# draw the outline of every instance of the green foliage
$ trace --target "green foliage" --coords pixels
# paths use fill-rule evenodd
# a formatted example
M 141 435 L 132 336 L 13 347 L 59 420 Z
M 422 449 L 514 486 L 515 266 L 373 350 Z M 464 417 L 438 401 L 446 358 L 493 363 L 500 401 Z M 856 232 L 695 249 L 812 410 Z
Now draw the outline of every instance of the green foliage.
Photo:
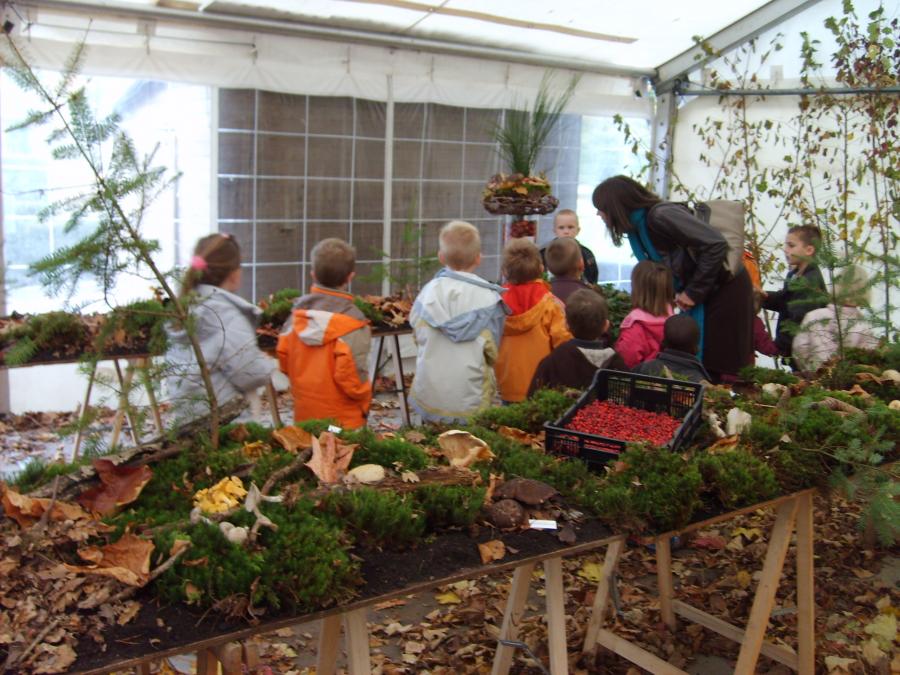
M 344 492 L 331 492 L 322 501 L 322 509 L 336 518 L 333 522 L 346 526 L 361 545 L 370 548 L 380 548 L 389 547 L 402 548 L 411 546 L 421 540 L 424 534 L 426 519 L 412 498 L 387 491 L 380 491 L 369 488 L 362 488 Z
M 746 366 L 740 370 L 739 374 L 742 379 L 754 382 L 758 384 L 776 383 L 788 386 L 798 383 L 799 379 L 794 375 L 785 371 L 755 366 Z
M 699 502 L 701 477 L 695 463 L 685 461 L 680 455 L 666 450 L 636 445 L 631 447 L 619 457 L 625 465 L 625 470 L 610 475 L 599 489 L 595 499 L 595 507 L 601 518 L 615 527 L 623 527 L 637 518 L 654 532 L 664 532 L 677 529 L 689 523 L 692 515 Z
M 272 443 L 272 436 L 273 428 L 250 421 L 240 423 L 234 422 L 221 427 L 220 435 L 223 440 L 223 447 L 239 447 L 246 443 L 251 443 L 259 441 L 267 443 Z M 250 435 L 243 441 L 239 442 L 230 438 L 231 433 L 240 426 Z
M 364 464 L 377 464 L 390 468 L 401 468 L 405 470 L 417 471 L 425 468 L 429 463 L 428 456 L 421 447 L 400 438 L 377 438 L 374 432 L 366 427 L 357 431 L 345 431 L 341 433 L 341 440 L 346 443 L 356 443 L 360 446 L 355 450 L 351 463 L 351 468 Z
M 731 452 L 701 456 L 698 460 L 698 466 L 707 490 L 715 494 L 720 502 L 728 511 L 771 499 L 779 494 L 779 487 L 772 469 L 764 462 L 744 449 L 737 449 Z
M 830 471 L 827 457 L 816 450 L 800 447 L 792 443 L 783 443 L 767 450 L 766 459 L 774 471 L 777 479 L 784 493 L 790 493 L 813 486 L 824 486 L 827 482 Z
M 558 419 L 574 402 L 572 398 L 561 392 L 549 389 L 545 389 L 537 392 L 531 397 L 521 402 L 506 406 L 501 406 L 487 409 L 474 415 L 470 423 L 475 425 L 496 428 L 500 426 L 509 426 L 532 433 L 536 433 L 542 430 L 544 422 L 552 422 Z
M 142 300 L 115 308 L 108 314 L 95 339 L 94 348 L 98 353 L 109 353 L 123 347 L 113 342 L 118 331 L 123 331 L 127 339 L 139 348 L 146 348 L 150 354 L 164 354 L 167 348 L 167 336 L 165 323 L 172 315 L 158 300 Z
M 46 462 L 39 458 L 31 458 L 20 471 L 14 474 L 9 481 L 11 486 L 21 493 L 26 493 L 38 487 L 46 482 L 45 475 L 47 468 Z
M 747 441 L 752 447 L 762 451 L 766 451 L 776 446 L 784 433 L 777 427 L 761 419 L 758 415 L 753 418 L 749 427 L 744 433 Z
M 382 312 L 371 303 L 356 295 L 353 300 L 354 304 L 373 325 L 384 323 L 384 316 Z
M 86 336 L 85 328 L 79 316 L 61 310 L 47 313 L 31 316 L 25 325 L 7 333 L 4 338 L 15 342 L 5 353 L 4 357 L 6 364 L 12 366 L 25 364 L 40 353 L 61 354 L 80 353 Z
M 599 287 L 606 299 L 608 308 L 610 327 L 609 332 L 611 341 L 615 341 L 618 338 L 619 328 L 623 320 L 632 309 L 632 301 L 629 293 L 616 288 L 613 284 L 601 284 Z
M 283 325 L 292 312 L 294 301 L 303 294 L 299 289 L 289 288 L 278 290 L 266 300 L 266 305 L 259 321 L 263 325 L 279 326 Z
M 900 370 L 900 342 L 891 342 L 877 350 L 871 350 L 850 347 L 845 350 L 845 355 L 846 359 L 856 364 L 861 364 L 874 366 L 881 371 L 887 369 Z
M 331 418 L 326 419 L 321 419 L 305 420 L 293 423 L 297 426 L 311 434 L 317 437 L 322 433 L 328 430 L 329 426 L 337 426 L 337 420 Z
M 428 530 L 433 531 L 453 527 L 467 527 L 473 523 L 481 508 L 486 491 L 484 487 L 425 485 L 416 489 L 413 495 L 420 509 L 424 512 Z

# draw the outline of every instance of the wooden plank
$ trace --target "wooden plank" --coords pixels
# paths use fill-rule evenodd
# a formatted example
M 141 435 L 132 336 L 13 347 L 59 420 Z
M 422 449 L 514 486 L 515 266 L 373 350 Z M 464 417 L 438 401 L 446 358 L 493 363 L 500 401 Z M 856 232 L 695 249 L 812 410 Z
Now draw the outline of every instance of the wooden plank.
M 271 416 L 273 424 L 276 428 L 280 428 L 283 424 L 278 407 L 278 400 L 277 393 L 270 378 L 266 383 L 266 392 L 269 399 Z
M 151 675 L 151 671 L 149 663 L 138 665 L 137 672 L 138 675 Z
M 812 492 L 798 497 L 798 505 L 796 519 L 796 537 L 797 553 L 796 557 L 797 575 L 797 598 L 798 664 L 796 668 L 800 675 L 813 675 L 815 668 L 815 608 L 814 585 L 814 550 L 813 507 Z
M 745 632 L 738 627 L 708 613 L 679 600 L 674 600 L 673 607 L 675 612 L 686 619 L 703 626 L 739 644 L 743 641 Z M 763 642 L 761 649 L 762 654 L 795 670 L 798 668 L 798 655 L 788 648 L 781 645 L 777 645 L 767 642 Z
M 596 635 L 597 643 L 656 675 L 688 675 L 685 671 L 679 669 L 644 649 L 605 629 L 599 629 Z
M 150 362 L 148 358 L 143 358 L 136 360 L 141 371 L 141 378 L 145 387 L 148 396 L 148 400 L 157 430 L 161 436 L 164 432 L 164 428 L 158 403 L 151 379 L 150 374 Z
M 672 604 L 674 597 L 673 579 L 671 568 L 671 541 L 669 537 L 664 537 L 656 539 L 657 577 L 661 616 L 662 620 L 673 633 L 678 628 Z
M 344 614 L 344 620 L 347 642 L 348 664 L 348 675 L 369 675 L 371 671 L 371 663 L 369 647 L 369 636 L 366 618 L 366 608 L 360 608 Z
M 78 458 L 83 437 L 84 437 L 84 426 L 87 416 L 89 408 L 89 403 L 93 385 L 95 380 L 98 363 L 94 361 L 91 366 L 84 402 L 80 410 L 79 423 L 79 427 L 77 431 L 72 458 L 72 462 L 75 462 Z
M 568 673 L 568 658 L 566 634 L 565 597 L 563 578 L 562 561 L 561 557 L 555 557 L 544 561 L 546 614 L 548 629 L 548 646 L 551 675 L 564 675 Z
M 333 614 L 322 619 L 320 630 L 316 671 L 316 675 L 335 675 L 341 628 L 342 614 Z
M 605 622 L 605 615 L 610 596 L 610 585 L 624 545 L 624 538 L 610 544 L 607 550 L 596 592 L 593 605 L 585 635 L 585 640 L 582 651 L 586 653 L 594 649 L 597 642 L 597 636 L 598 632 Z
M 260 664 L 260 648 L 259 643 L 254 640 L 250 640 L 241 642 L 242 650 L 242 661 L 244 666 L 246 666 L 246 670 L 251 672 L 256 670 Z
M 773 605 L 792 531 L 798 501 L 796 497 L 782 502 L 777 508 L 775 521 L 771 534 L 760 580 L 757 589 L 735 670 L 735 675 L 750 675 L 754 673 Z
M 215 647 L 210 650 L 221 665 L 223 675 L 240 675 L 242 670 L 242 658 L 243 656 L 241 642 L 233 641 Z
M 218 675 L 218 662 L 216 658 L 209 649 L 204 648 L 197 652 L 197 666 L 196 671 L 197 675 Z M 105 670 L 101 672 L 106 672 Z
M 535 563 L 526 563 L 516 568 L 514 572 L 510 591 L 508 595 L 499 637 L 500 640 L 516 640 L 518 633 L 518 627 L 527 597 L 532 574 Z M 506 675 L 509 671 L 512 663 L 513 653 L 513 647 L 498 642 L 498 647 L 495 656 L 492 669 L 492 675 Z

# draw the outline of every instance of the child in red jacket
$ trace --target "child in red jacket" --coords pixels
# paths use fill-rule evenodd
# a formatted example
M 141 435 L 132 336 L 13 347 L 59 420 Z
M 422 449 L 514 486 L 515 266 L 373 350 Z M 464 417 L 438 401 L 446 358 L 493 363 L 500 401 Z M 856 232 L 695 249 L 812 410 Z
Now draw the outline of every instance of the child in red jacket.
M 663 330 L 666 319 L 673 315 L 672 302 L 675 296 L 671 271 L 662 263 L 645 260 L 640 262 L 633 268 L 631 277 L 632 281 L 631 297 L 633 309 L 622 322 L 618 339 L 615 345 L 615 350 L 622 358 L 629 369 L 633 368 L 640 363 L 654 359 L 658 355 L 663 338 Z

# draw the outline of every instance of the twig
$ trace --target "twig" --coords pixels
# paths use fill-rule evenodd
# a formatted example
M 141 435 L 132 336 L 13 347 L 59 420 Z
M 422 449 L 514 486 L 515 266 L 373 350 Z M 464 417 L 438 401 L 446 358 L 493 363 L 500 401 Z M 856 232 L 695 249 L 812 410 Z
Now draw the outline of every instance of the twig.
M 296 471 L 302 468 L 310 458 L 312 451 L 309 449 L 298 453 L 298 456 L 288 465 L 272 473 L 264 484 L 260 492 L 264 496 L 268 495 L 277 482 Z
M 45 626 L 36 636 L 23 652 L 16 656 L 11 651 L 3 665 L 2 671 L 6 672 L 18 663 L 25 659 L 36 646 L 61 622 L 63 617 L 59 616 Z

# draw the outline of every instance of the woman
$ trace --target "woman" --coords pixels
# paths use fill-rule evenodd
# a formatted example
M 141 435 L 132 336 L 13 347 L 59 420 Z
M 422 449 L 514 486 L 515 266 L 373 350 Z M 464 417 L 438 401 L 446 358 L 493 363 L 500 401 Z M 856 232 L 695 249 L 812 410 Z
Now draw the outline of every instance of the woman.
M 724 266 L 728 245 L 719 232 L 694 216 L 685 205 L 664 201 L 635 181 L 625 176 L 617 176 L 604 181 L 594 189 L 593 202 L 617 247 L 627 238 L 638 260 L 650 259 L 664 263 L 672 272 L 676 288 L 675 303 L 680 309 L 691 314 L 702 327 L 701 360 L 715 381 L 732 380 L 742 367 L 749 364 L 748 355 L 753 353 L 752 338 L 753 303 L 751 282 L 745 269 L 741 268 L 733 277 Z

